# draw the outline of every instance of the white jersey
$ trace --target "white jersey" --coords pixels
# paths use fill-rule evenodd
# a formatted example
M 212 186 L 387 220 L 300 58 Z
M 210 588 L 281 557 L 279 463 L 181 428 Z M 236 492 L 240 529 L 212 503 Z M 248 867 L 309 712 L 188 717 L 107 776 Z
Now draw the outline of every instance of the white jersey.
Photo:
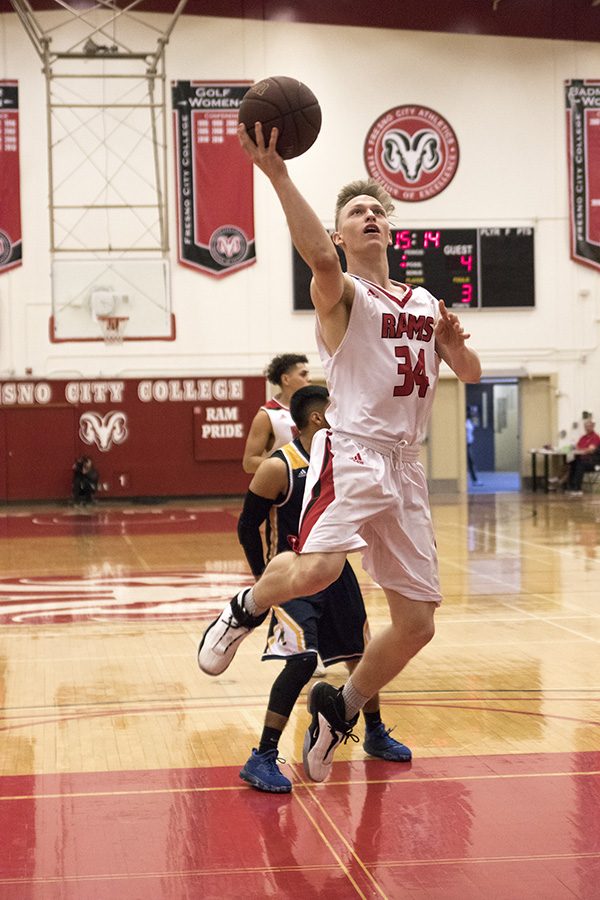
M 292 441 L 297 435 L 297 430 L 291 416 L 289 408 L 280 403 L 278 400 L 273 398 L 259 408 L 265 411 L 269 417 L 274 438 L 274 442 L 270 448 L 269 453 Z
M 333 355 L 329 354 L 322 337 L 317 316 L 317 341 L 331 399 L 326 416 L 332 429 L 350 434 L 357 438 L 392 446 L 401 441 L 411 446 L 420 444 L 425 438 L 439 372 L 439 358 L 435 350 L 434 328 L 439 316 L 438 302 L 426 289 L 406 287 L 405 295 L 400 299 L 374 283 L 353 276 L 355 293 L 347 330 L 341 343 Z

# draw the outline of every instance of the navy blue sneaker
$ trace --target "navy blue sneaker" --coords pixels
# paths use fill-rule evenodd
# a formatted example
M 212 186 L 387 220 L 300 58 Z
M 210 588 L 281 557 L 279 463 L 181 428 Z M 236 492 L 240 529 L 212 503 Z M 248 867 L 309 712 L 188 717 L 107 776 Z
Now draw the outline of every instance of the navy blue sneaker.
M 289 793 L 292 789 L 292 782 L 281 773 L 277 764 L 278 760 L 278 751 L 277 748 L 260 753 L 254 748 L 250 757 L 239 774 L 240 778 L 260 791 L 276 793 Z M 281 762 L 286 762 L 282 758 Z
M 365 752 L 374 757 L 381 758 L 388 761 L 409 762 L 412 758 L 412 753 L 410 749 L 402 743 L 390 737 L 390 733 L 394 728 L 387 729 L 383 723 L 379 723 L 374 729 L 367 731 L 363 746 Z

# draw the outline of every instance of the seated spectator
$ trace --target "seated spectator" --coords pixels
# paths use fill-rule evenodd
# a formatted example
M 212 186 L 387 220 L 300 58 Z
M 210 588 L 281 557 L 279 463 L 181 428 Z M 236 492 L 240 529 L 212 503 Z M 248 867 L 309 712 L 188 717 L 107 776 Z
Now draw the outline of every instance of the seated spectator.
M 579 439 L 574 449 L 574 459 L 568 464 L 569 468 L 567 483 L 567 490 L 573 495 L 581 495 L 584 474 L 589 471 L 593 471 L 596 465 L 600 463 L 600 436 L 595 431 L 595 423 L 590 417 L 584 420 L 584 433 Z
M 73 466 L 73 472 L 72 489 L 74 502 L 79 505 L 86 505 L 92 502 L 98 487 L 98 472 L 94 469 L 92 460 L 89 457 L 81 456 L 75 462 Z

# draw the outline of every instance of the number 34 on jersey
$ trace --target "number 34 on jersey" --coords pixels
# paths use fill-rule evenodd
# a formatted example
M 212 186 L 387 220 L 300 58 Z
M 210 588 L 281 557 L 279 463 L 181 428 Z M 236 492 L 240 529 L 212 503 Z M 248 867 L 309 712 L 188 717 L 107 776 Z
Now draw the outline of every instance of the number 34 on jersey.
M 427 374 L 425 362 L 425 354 L 423 348 L 419 349 L 416 360 L 413 365 L 410 347 L 406 345 L 399 345 L 394 348 L 395 355 L 398 360 L 397 373 L 403 377 L 402 383 L 395 386 L 393 392 L 393 396 L 404 397 L 408 396 L 417 389 L 419 398 L 424 398 L 429 387 L 429 378 Z M 404 337 L 410 340 L 431 341 L 433 336 L 435 323 L 433 317 L 424 315 L 416 316 L 410 313 L 400 313 L 397 317 L 390 313 L 382 313 L 382 338 L 397 340 Z

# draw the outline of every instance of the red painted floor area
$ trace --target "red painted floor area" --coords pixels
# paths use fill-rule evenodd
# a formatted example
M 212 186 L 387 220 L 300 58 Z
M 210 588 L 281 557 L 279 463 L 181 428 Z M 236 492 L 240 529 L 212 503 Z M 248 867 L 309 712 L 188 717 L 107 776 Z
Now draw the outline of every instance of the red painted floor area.
M 295 786 L 292 795 L 263 795 L 239 782 L 237 768 L 98 773 L 0 778 L 0 896 L 5 900 L 142 900 L 244 898 L 417 898 L 421 900 L 520 900 L 527 897 L 537 900 L 591 900 L 600 896 L 600 752 L 428 759 L 402 765 L 374 761 L 334 763 L 331 780 L 321 785 L 305 784 L 300 767 L 292 770 Z
M 100 536 L 111 536 L 129 534 L 193 533 L 232 533 L 236 531 L 239 509 L 235 508 L 231 510 L 188 508 L 166 509 L 149 506 L 138 509 L 110 507 L 98 503 L 86 509 L 75 509 L 67 506 L 62 510 L 50 512 L 23 512 L 0 516 L 0 538 L 58 537 L 95 535 Z

